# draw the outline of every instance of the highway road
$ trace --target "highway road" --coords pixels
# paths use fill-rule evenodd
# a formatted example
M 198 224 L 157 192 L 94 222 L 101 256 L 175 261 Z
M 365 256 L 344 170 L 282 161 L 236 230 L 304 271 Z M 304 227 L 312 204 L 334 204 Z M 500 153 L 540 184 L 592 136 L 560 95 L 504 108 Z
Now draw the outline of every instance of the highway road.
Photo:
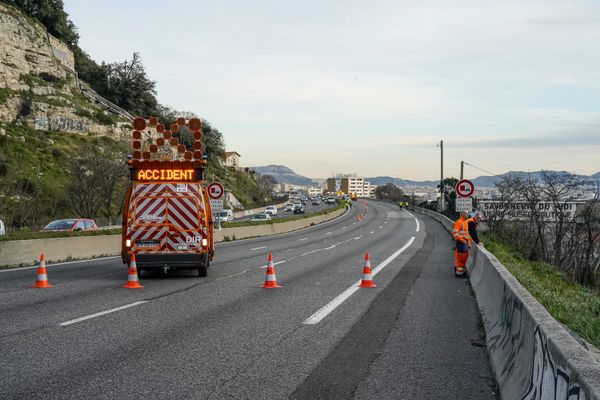
M 303 230 L 282 235 L 219 244 L 207 278 L 197 278 L 193 272 L 183 271 L 172 274 L 144 273 L 140 290 L 121 289 L 126 279 L 126 270 L 117 257 L 49 266 L 48 273 L 53 289 L 32 289 L 36 269 L 0 270 L 0 399 L 176 398 L 203 399 L 496 399 L 494 382 L 468 281 L 453 276 L 451 241 L 439 224 L 425 216 L 416 217 L 392 205 L 370 202 L 368 216 L 359 222 L 356 215 L 364 206 L 357 203 L 344 217 Z M 368 250 L 375 273 L 376 289 L 356 288 Z M 262 289 L 268 252 L 273 253 L 280 289 Z
M 322 202 L 318 205 L 314 205 L 309 201 L 304 205 L 305 213 L 306 215 L 321 211 L 328 208 L 332 208 L 336 206 L 336 204 L 327 204 Z M 285 207 L 280 207 L 282 208 L 278 208 L 278 214 L 270 217 L 273 219 L 289 217 L 295 215 L 290 211 L 285 212 Z M 237 222 L 242 221 L 249 220 L 256 214 L 252 214 L 247 216 L 233 219 Z

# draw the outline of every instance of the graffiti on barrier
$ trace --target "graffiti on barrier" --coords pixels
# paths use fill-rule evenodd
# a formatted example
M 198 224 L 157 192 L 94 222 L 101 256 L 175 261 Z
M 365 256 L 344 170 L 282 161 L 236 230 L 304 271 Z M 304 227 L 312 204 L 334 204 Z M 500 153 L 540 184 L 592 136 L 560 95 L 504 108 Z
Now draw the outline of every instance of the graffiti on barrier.
M 503 376 L 507 376 L 510 372 L 515 370 L 518 366 L 518 361 L 517 356 L 522 350 L 525 345 L 525 336 L 522 331 L 523 313 L 524 304 L 514 296 L 507 286 L 504 284 L 503 297 L 499 314 L 497 321 L 490 327 L 490 332 L 488 336 L 488 344 L 490 352 L 497 352 L 504 355 L 506 362 L 499 373 Z
M 541 399 L 564 400 L 586 400 L 585 393 L 577 383 L 572 383 L 568 371 L 562 368 L 554 361 L 545 336 L 538 327 L 535 331 L 535 337 L 531 384 L 527 392 L 520 400 L 536 400 Z
M 64 117 L 55 117 L 51 118 L 43 117 L 36 117 L 34 122 L 35 126 L 35 129 L 42 130 L 49 130 L 79 132 L 88 132 L 87 124 L 81 120 L 76 120 Z

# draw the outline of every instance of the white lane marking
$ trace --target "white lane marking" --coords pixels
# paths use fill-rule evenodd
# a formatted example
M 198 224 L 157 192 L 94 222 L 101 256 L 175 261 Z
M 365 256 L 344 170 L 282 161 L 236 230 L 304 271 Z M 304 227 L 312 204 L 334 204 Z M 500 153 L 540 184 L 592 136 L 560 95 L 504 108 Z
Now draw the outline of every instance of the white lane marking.
M 231 278 L 234 277 L 245 274 L 246 273 L 251 270 L 249 269 L 245 269 L 244 271 L 237 273 L 225 276 L 215 279 L 215 281 L 218 281 Z
M 275 262 L 273 263 L 274 267 L 276 265 L 282 264 L 287 262 L 289 260 L 281 260 L 283 261 Z M 262 269 L 264 269 L 268 267 L 268 265 L 265 265 L 260 267 Z
M 301 238 L 297 240 L 299 241 L 301 241 L 308 240 L 308 238 L 306 237 L 305 238 Z
M 96 261 L 119 258 L 122 256 L 111 256 L 109 257 L 103 257 L 91 259 L 76 261 L 63 262 L 61 263 L 47 264 L 46 267 L 65 265 L 75 264 L 80 263 L 85 263 L 95 261 Z M 37 264 L 36 266 L 23 267 L 8 269 L 0 270 L 0 273 L 16 271 L 23 270 L 38 268 Z
M 358 240 L 362 237 L 360 236 L 358 236 L 354 238 L 354 240 Z
M 333 233 L 332 232 L 329 232 L 325 233 L 325 235 L 329 235 Z
M 133 303 L 118 307 L 100 312 L 71 320 L 60 323 L 59 326 L 65 326 L 80 322 L 118 311 L 139 305 L 149 302 L 147 301 L 139 301 Z
M 251 248 L 250 251 L 253 251 L 263 249 L 268 247 L 266 246 L 259 246 L 261 247 Z
M 361 279 L 354 284 L 339 295 L 304 321 L 303 324 L 317 324 L 359 289 Z M 374 269 L 372 271 L 372 276 L 374 276 L 384 268 L 392 261 L 408 248 L 414 241 L 415 237 L 413 236 L 404 246 L 391 255 Z
M 355 222 L 351 225 L 355 225 L 357 223 Z
M 387 224 L 387 220 L 383 222 L 385 223 L 383 224 Z
M 373 234 L 374 232 L 375 231 L 371 231 L 370 234 Z
M 332 245 L 328 247 L 323 249 L 324 250 L 328 250 L 332 249 L 336 247 L 335 243 L 334 245 Z
M 348 227 L 342 227 L 341 229 L 343 230 L 347 228 Z
M 384 226 L 379 226 L 378 229 L 382 229 L 383 227 Z
M 419 232 L 420 230 L 420 224 L 417 218 L 411 213 L 407 211 L 406 211 L 408 214 L 414 218 L 416 225 L 416 232 Z

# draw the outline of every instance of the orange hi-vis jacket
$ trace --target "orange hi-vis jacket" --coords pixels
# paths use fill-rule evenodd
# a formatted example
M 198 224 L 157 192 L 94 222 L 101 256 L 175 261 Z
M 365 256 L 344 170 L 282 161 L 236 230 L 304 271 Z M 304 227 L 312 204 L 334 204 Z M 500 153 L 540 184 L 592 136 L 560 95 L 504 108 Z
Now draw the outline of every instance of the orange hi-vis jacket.
M 453 229 L 452 234 L 455 240 L 468 243 L 470 246 L 471 238 L 468 229 L 468 224 L 467 220 L 461 217 L 455 222 Z

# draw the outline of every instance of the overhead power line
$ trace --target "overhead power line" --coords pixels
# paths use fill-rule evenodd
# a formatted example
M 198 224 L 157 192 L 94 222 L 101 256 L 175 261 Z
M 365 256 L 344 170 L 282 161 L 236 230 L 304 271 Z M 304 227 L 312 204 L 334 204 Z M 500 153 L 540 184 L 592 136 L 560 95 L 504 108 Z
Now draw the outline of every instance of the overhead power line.
M 490 171 L 484 169 L 464 161 L 463 160 L 464 164 L 465 164 L 482 171 L 495 176 L 500 176 L 500 175 Z

